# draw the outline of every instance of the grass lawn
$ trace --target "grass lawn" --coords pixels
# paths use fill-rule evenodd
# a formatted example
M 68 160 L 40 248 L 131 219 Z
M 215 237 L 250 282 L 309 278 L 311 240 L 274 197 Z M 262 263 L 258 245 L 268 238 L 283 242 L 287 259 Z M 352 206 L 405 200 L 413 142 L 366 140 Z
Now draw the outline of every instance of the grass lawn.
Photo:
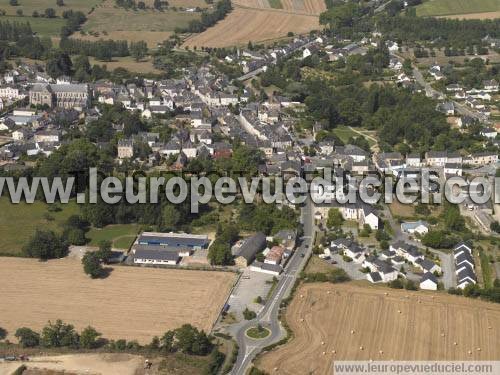
M 359 135 L 346 126 L 338 126 L 338 127 L 332 130 L 332 131 L 340 140 L 346 144 L 347 144 L 350 138 L 353 137 L 358 137 Z
M 148 57 L 138 62 L 133 58 L 129 56 L 127 57 L 116 57 L 110 62 L 105 62 L 97 60 L 93 57 L 88 57 L 91 65 L 97 64 L 98 65 L 106 65 L 107 69 L 111 71 L 117 68 L 124 68 L 132 72 L 149 73 L 153 73 L 157 74 L 162 72 L 154 68 L 153 64 L 152 59 Z
M 35 18 L 30 16 L 25 17 L 11 16 L 0 16 L 0 22 L 8 22 L 12 23 L 16 22 L 21 23 L 29 23 L 33 31 L 37 33 L 39 36 L 54 37 L 59 36 L 61 28 L 65 25 L 65 20 L 61 18 L 48 19 L 39 17 Z
M 87 231 L 86 237 L 90 239 L 89 246 L 98 246 L 100 242 L 105 240 L 113 242 L 113 247 L 128 249 L 132 243 L 140 229 L 140 225 L 136 224 L 117 224 L 115 225 L 109 225 L 103 228 L 92 228 L 88 233 Z
M 268 2 L 271 8 L 278 9 L 283 9 L 283 6 L 280 0 L 268 0 Z
M 480 258 L 481 270 L 484 286 L 485 288 L 489 288 L 493 286 L 493 271 L 487 255 L 484 251 L 480 251 Z
M 39 202 L 31 204 L 22 203 L 18 204 L 12 204 L 7 198 L 0 198 L 0 255 L 20 255 L 23 246 L 37 229 L 46 229 L 60 232 L 62 223 L 70 216 L 79 213 L 79 209 L 74 202 L 64 205 L 59 206 L 63 209 L 58 212 L 49 212 L 47 204 Z
M 257 327 L 252 327 L 246 331 L 246 335 L 254 339 L 262 339 L 267 337 L 268 335 L 269 337 L 270 332 L 268 329 L 263 327 L 259 330 L 259 328 Z
M 429 0 L 417 7 L 417 16 L 434 16 L 451 15 L 473 13 L 489 12 L 500 11 L 500 0 Z

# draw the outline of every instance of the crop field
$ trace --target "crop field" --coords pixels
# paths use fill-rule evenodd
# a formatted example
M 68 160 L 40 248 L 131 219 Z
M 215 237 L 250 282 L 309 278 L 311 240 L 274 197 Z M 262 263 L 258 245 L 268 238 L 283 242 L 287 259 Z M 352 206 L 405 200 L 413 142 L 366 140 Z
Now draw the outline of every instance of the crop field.
M 435 16 L 458 15 L 475 14 L 489 12 L 496 12 L 500 11 L 500 0 L 429 0 L 417 7 L 417 16 Z
M 318 15 L 326 10 L 326 6 L 324 0 L 234 0 L 233 4 L 243 7 L 262 9 L 271 8 L 278 9 L 297 14 L 311 14 Z
M 481 20 L 492 19 L 500 18 L 500 9 L 499 11 L 491 12 L 472 13 L 455 15 L 441 16 L 437 17 L 440 18 L 461 19 L 477 19 Z
M 93 326 L 108 339 L 119 339 L 136 340 L 144 344 L 150 342 L 153 336 L 163 334 L 166 330 L 178 328 L 183 324 L 188 323 L 209 332 L 235 279 L 234 273 L 130 267 L 121 266 L 113 267 L 109 276 L 105 279 L 92 280 L 83 272 L 81 263 L 77 260 L 68 258 L 43 263 L 32 259 L 10 258 L 0 258 L 0 285 L 7 286 L 3 288 L 0 315 L 2 319 L 2 327 L 8 331 L 8 338 L 15 341 L 14 334 L 16 329 L 24 326 L 39 330 L 50 320 L 60 319 L 73 325 L 79 330 L 89 325 Z
M 261 10 L 236 7 L 224 20 L 200 34 L 197 34 L 186 40 L 185 45 L 191 47 L 198 46 L 221 47 L 225 46 L 244 45 L 250 41 L 257 42 L 264 42 L 286 36 L 288 32 L 293 32 L 297 34 L 305 33 L 311 30 L 320 28 L 318 16 L 310 15 L 295 14 L 273 10 Z
M 290 342 L 266 354 L 258 360 L 257 367 L 272 374 L 331 374 L 333 360 L 495 360 L 500 358 L 500 305 L 434 292 L 411 292 L 376 286 L 361 287 L 352 283 L 339 285 L 320 283 L 303 285 L 299 288 L 286 313 L 286 320 L 295 335 Z
M 167 39 L 177 27 L 184 27 L 192 20 L 200 18 L 199 13 L 180 11 L 167 10 L 163 11 L 157 11 L 150 9 L 133 11 L 115 7 L 114 0 L 106 0 L 88 16 L 88 20 L 83 26 L 83 30 L 86 35 L 75 34 L 75 38 L 83 38 L 88 40 L 109 39 L 134 41 L 143 40 L 147 42 L 150 47 L 154 47 L 158 43 Z

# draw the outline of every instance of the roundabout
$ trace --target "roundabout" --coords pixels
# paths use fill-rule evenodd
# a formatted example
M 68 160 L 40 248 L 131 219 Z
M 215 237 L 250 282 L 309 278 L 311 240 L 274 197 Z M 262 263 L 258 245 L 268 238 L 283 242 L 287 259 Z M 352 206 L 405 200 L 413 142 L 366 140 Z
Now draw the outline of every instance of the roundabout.
M 263 327 L 260 324 L 258 325 L 250 328 L 245 331 L 245 335 L 250 338 L 253 339 L 258 340 L 266 338 L 270 335 L 271 331 L 267 328 Z

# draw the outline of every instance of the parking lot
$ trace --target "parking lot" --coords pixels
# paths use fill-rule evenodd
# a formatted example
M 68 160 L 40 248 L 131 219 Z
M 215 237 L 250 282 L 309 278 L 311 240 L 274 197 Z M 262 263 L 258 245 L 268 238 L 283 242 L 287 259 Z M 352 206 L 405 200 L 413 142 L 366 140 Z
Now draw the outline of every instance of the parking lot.
M 260 295 L 264 300 L 272 285 L 273 276 L 268 274 L 252 271 L 245 269 L 228 301 L 230 307 L 228 312 L 233 313 L 239 319 L 243 319 L 242 311 L 247 307 L 257 313 L 264 306 L 253 301 Z

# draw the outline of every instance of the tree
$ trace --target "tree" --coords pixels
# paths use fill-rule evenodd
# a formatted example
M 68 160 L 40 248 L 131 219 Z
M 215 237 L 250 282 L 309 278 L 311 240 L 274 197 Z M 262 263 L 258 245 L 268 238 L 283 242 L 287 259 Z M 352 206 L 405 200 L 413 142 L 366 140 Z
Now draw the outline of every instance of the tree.
M 70 76 L 72 72 L 72 62 L 70 57 L 67 53 L 63 52 L 53 52 L 49 57 L 46 64 L 46 68 L 47 74 L 49 74 L 52 78 L 56 78 L 63 75 Z
M 35 233 L 24 247 L 23 251 L 26 256 L 45 260 L 57 258 L 61 258 L 67 255 L 68 246 L 61 238 L 51 231 L 36 230 Z
M 112 245 L 110 241 L 104 240 L 99 243 L 99 249 L 97 253 L 98 258 L 104 263 L 108 263 L 112 255 Z
M 168 353 L 172 352 L 174 345 L 175 332 L 173 331 L 168 331 L 161 337 L 160 341 L 161 347 L 160 347 L 163 352 Z
M 10 0 L 9 3 L 11 6 L 18 6 L 19 4 L 18 0 Z
M 137 61 L 139 61 L 147 55 L 148 50 L 146 42 L 142 41 L 139 41 L 135 43 L 131 43 L 130 48 L 129 48 L 131 56 Z
M 4 328 L 0 327 L 0 340 L 4 340 L 5 339 L 7 335 L 7 331 Z
M 40 342 L 40 335 L 36 332 L 32 330 L 29 328 L 24 327 L 16 330 L 15 337 L 16 337 L 23 348 L 34 347 L 38 346 Z
M 48 8 L 45 10 L 45 14 L 47 18 L 55 18 L 56 14 L 55 10 L 52 8 Z
M 246 320 L 251 320 L 255 318 L 256 317 L 256 313 L 253 311 L 248 309 L 248 307 L 247 306 L 243 312 L 243 315 Z
M 175 333 L 175 347 L 179 350 L 184 353 L 198 355 L 205 355 L 209 353 L 212 349 L 212 345 L 208 337 L 204 331 L 200 331 L 195 327 L 189 324 L 185 324 L 174 331 Z
M 42 346 L 47 347 L 70 347 L 77 348 L 79 345 L 79 337 L 75 330 L 73 325 L 64 323 L 59 319 L 53 324 L 49 321 L 48 325 L 43 328 L 41 338 L 41 342 Z
M 64 233 L 64 237 L 68 244 L 79 246 L 85 245 L 87 241 L 87 240 L 85 236 L 85 232 L 81 229 L 75 228 L 68 228 Z
M 94 252 L 89 252 L 84 255 L 82 259 L 82 263 L 84 268 L 84 272 L 88 275 L 93 279 L 101 277 L 103 274 L 103 269 L 98 254 Z
M 328 215 L 327 221 L 327 225 L 329 228 L 340 227 L 342 224 L 344 220 L 341 213 L 338 209 L 334 208 L 333 208 L 329 210 Z
M 97 347 L 98 345 L 98 339 L 101 335 L 101 333 L 97 332 L 93 327 L 89 326 L 88 326 L 81 332 L 80 339 L 80 345 L 82 348 L 89 349 L 93 349 Z
M 66 4 L 64 4 L 64 0 L 56 0 L 56 5 L 60 7 L 62 7 Z
M 154 0 L 154 1 L 153 5 L 155 9 L 160 10 L 161 10 L 162 6 L 162 1 L 160 0 Z
M 138 9 L 144 10 L 145 8 L 146 10 L 146 6 L 144 2 L 143 1 L 139 1 L 137 4 Z

